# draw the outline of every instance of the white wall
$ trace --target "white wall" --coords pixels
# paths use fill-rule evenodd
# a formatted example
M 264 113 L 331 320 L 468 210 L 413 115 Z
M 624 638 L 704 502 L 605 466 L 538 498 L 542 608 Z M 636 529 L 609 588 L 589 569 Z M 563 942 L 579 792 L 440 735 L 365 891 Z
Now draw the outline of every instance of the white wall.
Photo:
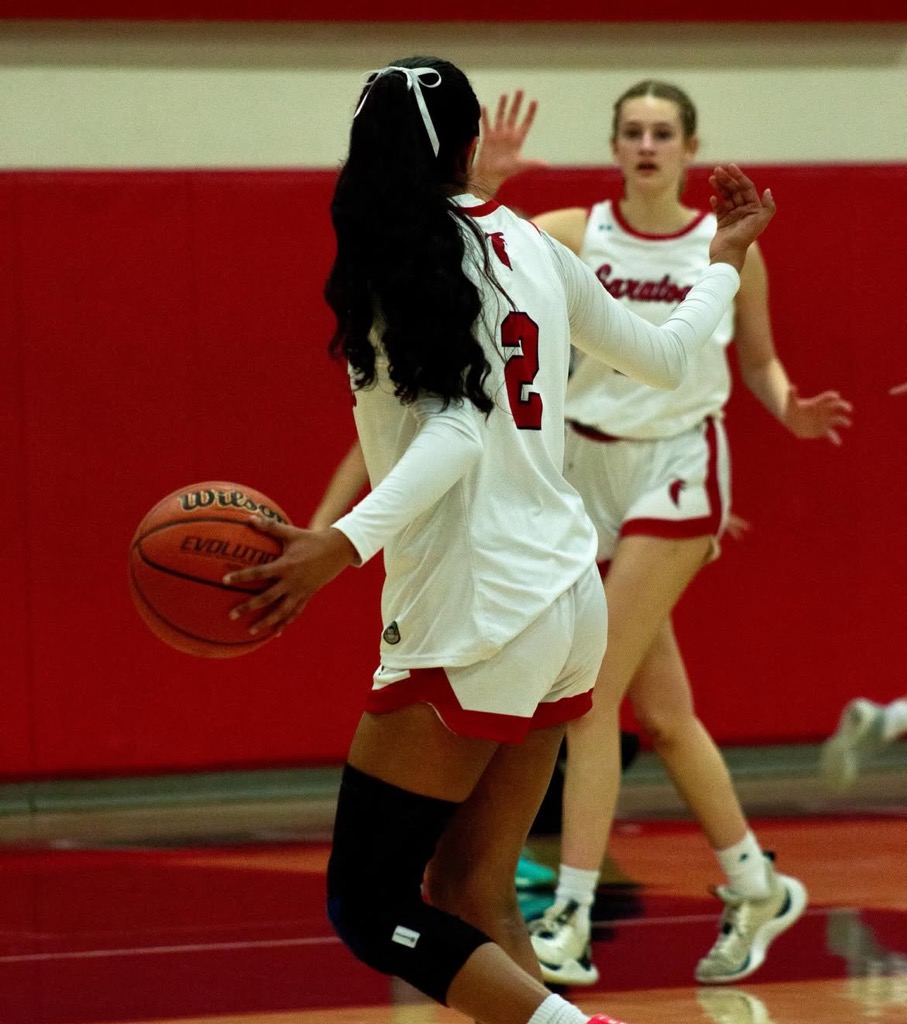
M 528 153 L 555 164 L 605 164 L 612 102 L 622 90 L 642 77 L 657 76 L 685 87 L 700 109 L 703 164 L 732 159 L 744 163 L 901 162 L 907 160 L 907 24 L 713 25 L 668 24 L 506 25 L 502 24 L 370 25 L 96 22 L 80 23 L 0 22 L 0 167 L 333 167 L 342 158 L 352 107 L 365 72 L 406 54 L 428 52 L 452 59 L 468 73 L 482 102 L 493 104 L 500 92 L 522 87 L 542 103 Z

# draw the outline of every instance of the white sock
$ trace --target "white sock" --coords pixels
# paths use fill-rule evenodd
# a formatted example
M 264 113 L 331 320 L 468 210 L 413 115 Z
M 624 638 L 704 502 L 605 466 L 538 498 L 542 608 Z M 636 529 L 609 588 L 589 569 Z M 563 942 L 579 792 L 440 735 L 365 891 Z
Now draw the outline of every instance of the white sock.
M 559 866 L 558 881 L 555 896 L 557 901 L 564 902 L 571 900 L 575 901 L 581 909 L 578 915 L 584 914 L 587 921 L 590 909 L 594 901 L 600 876 L 599 870 L 588 870 L 575 868 L 562 863 Z
M 883 713 L 882 737 L 885 742 L 891 742 L 907 732 L 907 698 L 893 701 L 884 708 Z
M 769 877 L 764 854 L 752 831 L 748 831 L 743 839 L 733 846 L 714 852 L 725 875 L 730 889 L 748 899 L 762 899 L 770 894 Z
M 591 1018 L 576 1007 L 558 995 L 552 994 L 543 1001 L 530 1018 L 527 1024 L 586 1024 Z

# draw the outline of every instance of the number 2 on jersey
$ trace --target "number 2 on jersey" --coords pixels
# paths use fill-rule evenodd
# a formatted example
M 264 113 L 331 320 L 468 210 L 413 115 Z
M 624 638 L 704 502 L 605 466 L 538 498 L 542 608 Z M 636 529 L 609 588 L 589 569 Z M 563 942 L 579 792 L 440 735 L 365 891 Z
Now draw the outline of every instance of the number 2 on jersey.
M 509 402 L 516 426 L 520 429 L 539 430 L 541 426 L 543 407 L 542 396 L 537 392 L 528 390 L 534 381 L 539 369 L 539 326 L 524 312 L 510 312 L 501 324 L 501 339 L 506 355 L 509 353 L 504 369 Z

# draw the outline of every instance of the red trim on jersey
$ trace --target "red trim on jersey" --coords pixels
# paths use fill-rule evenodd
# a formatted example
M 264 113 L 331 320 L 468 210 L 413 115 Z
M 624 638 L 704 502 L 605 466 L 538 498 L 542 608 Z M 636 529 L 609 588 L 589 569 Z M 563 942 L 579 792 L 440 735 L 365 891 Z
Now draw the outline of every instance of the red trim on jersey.
M 467 710 L 461 707 L 443 668 L 410 670 L 409 677 L 369 693 L 364 710 L 373 714 L 382 714 L 397 710 L 415 703 L 427 703 L 432 706 L 446 726 L 458 735 L 501 742 L 522 742 L 528 731 L 565 723 L 583 715 L 592 707 L 592 691 L 555 701 L 539 704 L 532 718 L 496 713 Z
M 621 525 L 620 536 L 643 535 L 672 539 L 687 539 L 705 535 L 718 536 L 723 516 L 722 502 L 717 469 L 718 448 L 717 441 L 717 429 L 714 419 L 710 417 L 705 422 L 705 438 L 708 454 L 705 483 L 705 488 L 710 510 L 708 515 L 687 520 L 672 520 L 644 517 L 628 520 Z
M 651 234 L 642 232 L 635 229 L 625 220 L 620 210 L 619 203 L 612 201 L 611 207 L 614 218 L 620 227 L 630 235 L 649 241 L 666 241 L 682 237 L 696 228 L 707 215 L 707 211 L 700 211 L 691 223 L 684 228 L 676 232 L 664 234 Z
M 489 215 L 499 208 L 500 204 L 494 200 L 489 201 L 473 206 L 460 206 L 459 209 L 464 213 L 474 218 L 483 217 Z

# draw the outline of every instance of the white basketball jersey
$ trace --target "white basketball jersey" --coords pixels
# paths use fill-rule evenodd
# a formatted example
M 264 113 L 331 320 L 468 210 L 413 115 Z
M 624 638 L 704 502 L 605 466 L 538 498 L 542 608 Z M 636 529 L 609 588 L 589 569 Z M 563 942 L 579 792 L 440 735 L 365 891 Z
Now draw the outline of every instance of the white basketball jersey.
M 373 331 L 376 359 L 376 383 L 354 391 L 356 423 L 372 487 L 371 493 L 334 525 L 350 538 L 363 562 L 384 547 L 386 578 L 382 598 L 382 663 L 400 669 L 465 666 L 489 657 L 522 631 L 593 564 L 598 542 L 580 495 L 563 477 L 565 402 L 572 343 L 658 387 L 676 386 L 723 316 L 739 286 L 739 274 L 725 263 L 710 267 L 681 309 L 660 327 L 635 316 L 600 288 L 593 274 L 573 253 L 504 207 L 468 196 L 454 198 L 478 229 L 478 238 L 465 227 L 466 270 L 481 291 L 482 310 L 474 330 L 491 368 L 483 387 L 495 405 L 486 418 L 470 401 L 444 402 L 428 393 L 407 406 L 395 396 L 379 324 Z M 426 346 L 432 343 L 432 323 L 424 323 Z
M 663 391 L 636 382 L 592 358 L 579 355 L 568 386 L 567 418 L 615 436 L 642 439 L 675 436 L 712 415 L 719 415 L 730 394 L 730 377 L 725 348 L 734 336 L 733 306 L 722 319 L 709 344 L 700 350 L 688 376 L 676 390 Z M 608 200 L 591 207 L 580 256 L 590 266 L 607 291 L 634 312 L 656 325 L 664 322 L 709 265 L 709 245 L 717 227 L 714 214 L 704 213 L 683 231 L 663 237 L 637 233 L 623 220 L 615 204 Z
M 460 410 L 484 440 L 483 457 L 439 501 L 388 542 L 384 550 L 386 580 L 382 598 L 382 662 L 400 668 L 467 665 L 489 657 L 521 631 L 580 577 L 594 560 L 597 538 L 578 494 L 563 478 L 565 388 L 570 355 L 569 333 L 563 288 L 547 244 L 535 226 L 498 205 L 463 196 L 455 200 L 469 211 L 486 242 L 480 252 L 467 231 L 467 271 L 482 291 L 484 314 L 475 327 L 491 367 L 484 389 L 496 406 L 487 418 L 466 402 Z M 396 398 L 379 348 L 378 381 L 374 387 L 356 391 L 354 413 L 372 486 L 379 484 L 411 443 L 420 425 L 412 410 Z M 498 293 L 472 263 L 486 259 L 509 299 Z

